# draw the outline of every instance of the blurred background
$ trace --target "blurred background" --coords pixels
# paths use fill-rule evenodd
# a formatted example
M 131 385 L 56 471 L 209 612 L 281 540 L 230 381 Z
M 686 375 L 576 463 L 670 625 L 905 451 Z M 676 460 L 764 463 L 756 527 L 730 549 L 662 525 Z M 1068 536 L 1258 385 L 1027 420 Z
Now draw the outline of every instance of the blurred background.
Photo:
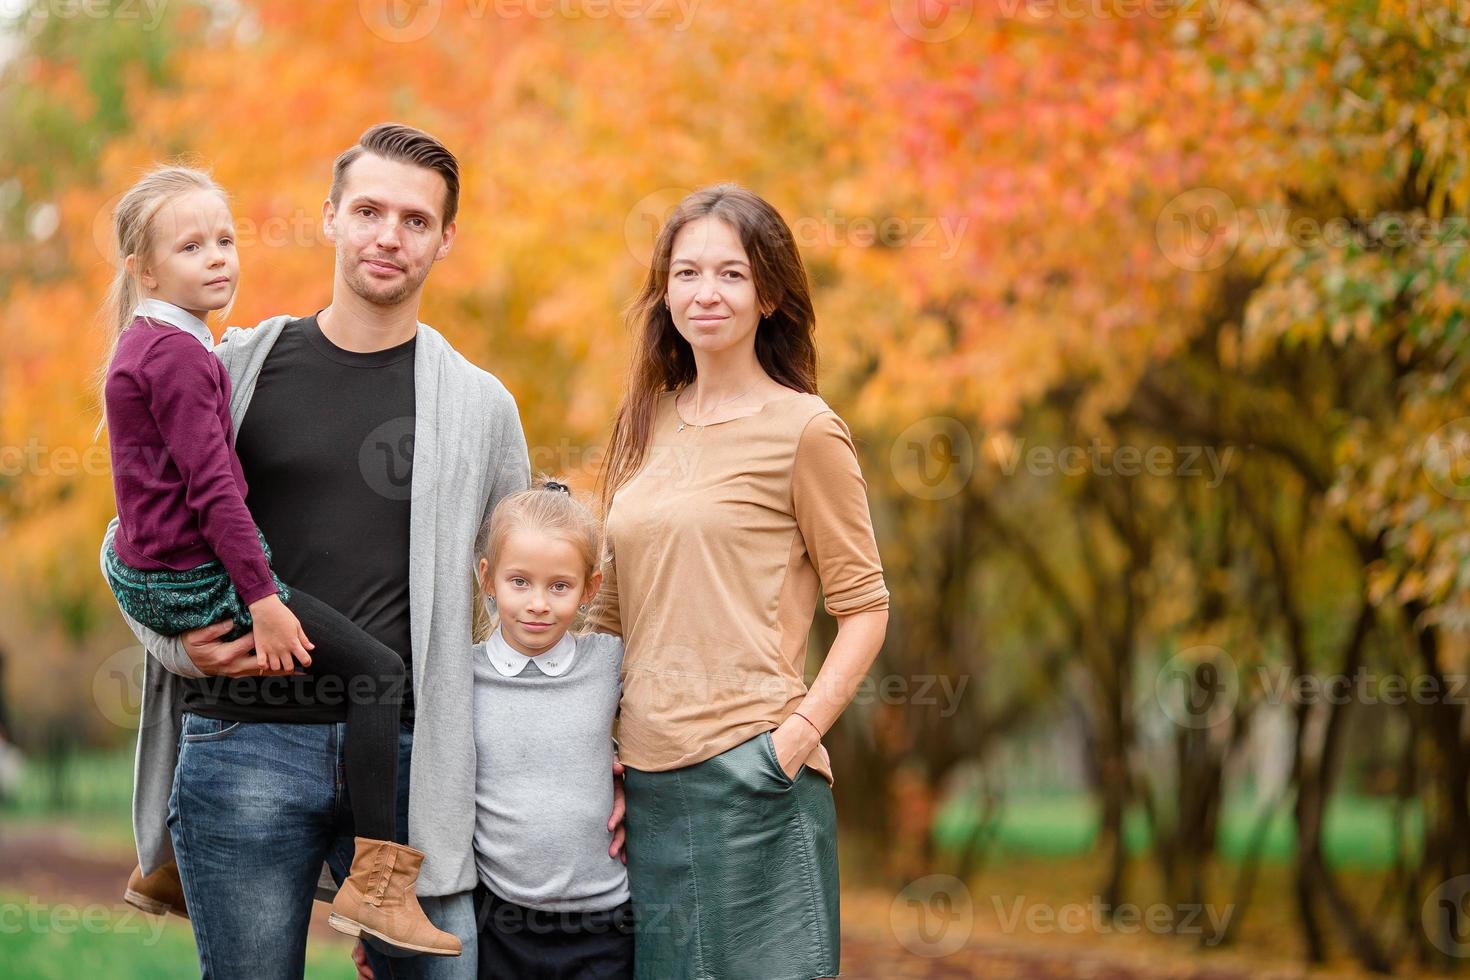
M 145 167 L 177 158 L 208 166 L 233 196 L 243 276 L 231 323 L 313 312 L 328 301 L 332 256 L 318 225 L 333 158 L 372 123 L 393 119 L 430 130 L 460 157 L 465 185 L 456 246 L 432 274 L 422 316 L 517 396 L 536 468 L 592 486 L 622 384 L 627 342 L 620 314 L 642 279 L 658 223 L 689 189 L 733 179 L 769 198 L 791 223 L 817 289 L 820 389 L 857 438 L 894 605 L 885 649 L 830 739 L 842 833 L 844 974 L 854 977 L 1276 977 L 1462 973 L 1470 953 L 1470 378 L 1470 3 L 1422 0 L 742 0 L 0 0 L 0 970 L 5 977 L 188 977 L 198 973 L 187 925 L 145 918 L 120 902 L 132 855 L 128 808 L 142 660 L 102 581 L 95 556 L 113 505 L 107 452 L 89 379 L 105 349 L 96 313 L 111 271 L 110 206 Z M 315 929 L 309 975 L 351 977 L 345 945 Z M 836 629 L 818 618 L 810 673 Z

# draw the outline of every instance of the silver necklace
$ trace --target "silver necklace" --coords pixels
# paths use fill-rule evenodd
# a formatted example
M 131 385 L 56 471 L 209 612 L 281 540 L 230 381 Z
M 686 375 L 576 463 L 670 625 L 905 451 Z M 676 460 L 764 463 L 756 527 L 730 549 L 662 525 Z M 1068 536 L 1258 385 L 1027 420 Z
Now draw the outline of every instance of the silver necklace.
M 712 411 L 727 403 L 731 402 L 750 392 L 760 381 L 756 381 L 742 391 L 721 401 L 707 411 Z M 682 432 L 686 426 L 694 423 L 686 423 L 681 416 L 679 425 L 675 432 Z M 676 415 L 678 414 L 677 395 L 676 396 L 675 403 Z

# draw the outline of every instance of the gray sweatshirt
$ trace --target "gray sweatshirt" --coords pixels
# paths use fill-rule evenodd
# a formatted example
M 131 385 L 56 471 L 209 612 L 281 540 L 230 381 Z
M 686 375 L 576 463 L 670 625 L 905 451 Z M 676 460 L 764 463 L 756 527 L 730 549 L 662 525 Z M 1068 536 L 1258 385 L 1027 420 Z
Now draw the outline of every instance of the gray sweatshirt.
M 473 889 L 476 879 L 473 848 L 476 759 L 472 738 L 472 605 L 478 592 L 474 582 L 474 539 L 482 518 L 506 495 L 526 488 L 530 480 L 528 453 L 514 398 L 496 378 L 467 361 L 436 331 L 420 322 L 415 355 L 415 436 L 409 555 L 412 678 L 416 706 L 407 843 L 427 853 L 416 889 L 420 895 L 443 896 Z M 140 865 L 146 874 L 173 858 L 166 818 L 168 796 L 177 759 L 181 695 L 177 678 L 201 676 L 177 638 L 159 635 L 123 615 L 147 651 L 133 798 L 133 823 Z M 251 329 L 229 328 L 215 349 L 231 379 L 230 415 L 238 433 L 253 395 L 261 367 L 284 326 L 296 317 L 276 316 Z M 115 518 L 105 532 L 102 553 L 117 523 Z
M 621 638 L 608 634 L 566 635 L 551 649 L 530 658 L 509 647 L 498 628 L 486 643 L 474 647 L 475 737 L 477 756 L 475 851 L 480 880 L 496 895 L 517 905 L 557 912 L 607 911 L 629 900 L 626 867 L 607 853 L 612 839 L 606 825 L 613 805 L 611 728 L 620 697 Z

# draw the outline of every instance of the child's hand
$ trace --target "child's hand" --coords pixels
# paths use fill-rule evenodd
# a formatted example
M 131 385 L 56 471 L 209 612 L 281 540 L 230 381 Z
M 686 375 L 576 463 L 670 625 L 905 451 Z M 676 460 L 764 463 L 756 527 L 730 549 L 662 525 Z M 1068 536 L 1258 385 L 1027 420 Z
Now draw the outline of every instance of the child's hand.
M 280 599 L 278 594 L 273 594 L 250 604 L 249 609 L 252 617 L 257 663 L 262 672 L 290 671 L 294 668 L 293 659 L 303 667 L 310 667 L 311 658 L 307 651 L 315 647 L 306 636 L 297 618 Z

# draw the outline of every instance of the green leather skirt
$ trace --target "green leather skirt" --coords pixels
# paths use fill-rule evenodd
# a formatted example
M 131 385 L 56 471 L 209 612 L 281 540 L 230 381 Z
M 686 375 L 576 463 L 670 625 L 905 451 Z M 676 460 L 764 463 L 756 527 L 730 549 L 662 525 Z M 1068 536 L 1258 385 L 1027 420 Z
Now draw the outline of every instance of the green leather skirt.
M 635 917 L 635 976 L 641 980 L 800 980 L 838 976 L 840 936 L 835 807 L 830 787 L 822 776 L 804 766 L 794 781 L 781 770 L 769 732 L 692 766 L 656 773 L 628 768 L 625 779 L 628 871 Z

